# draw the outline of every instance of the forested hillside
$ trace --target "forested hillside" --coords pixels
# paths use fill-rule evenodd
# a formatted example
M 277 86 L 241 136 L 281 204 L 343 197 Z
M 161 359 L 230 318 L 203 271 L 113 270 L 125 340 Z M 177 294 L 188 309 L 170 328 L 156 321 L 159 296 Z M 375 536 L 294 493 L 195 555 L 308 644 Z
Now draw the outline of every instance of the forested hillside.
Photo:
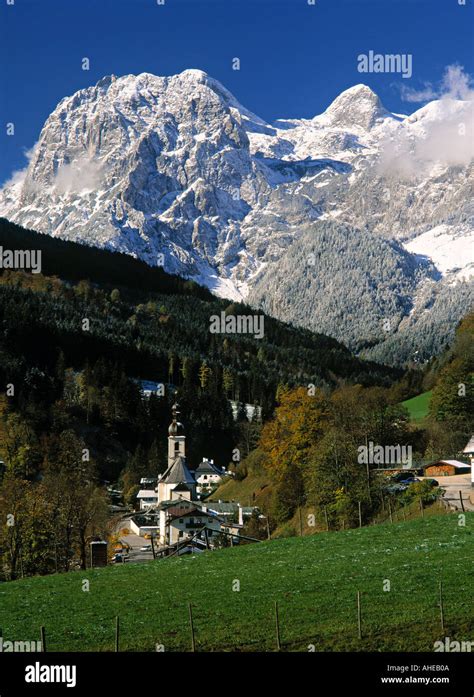
M 311 224 L 289 248 L 279 263 L 278 273 L 271 267 L 265 268 L 258 277 L 249 296 L 249 301 L 269 314 L 335 337 L 356 353 L 388 365 L 424 364 L 444 350 L 453 339 L 456 324 L 466 313 L 474 301 L 473 283 L 458 280 L 449 284 L 437 283 L 441 275 L 427 258 L 409 254 L 398 241 L 385 239 L 366 229 L 358 229 L 332 221 L 324 220 Z
M 0 380 L 4 390 L 0 400 L 0 455 L 4 462 L 0 494 L 0 515 L 14 516 L 15 526 L 1 528 L 0 549 L 6 577 L 70 569 L 73 564 L 86 565 L 86 540 L 95 534 L 106 535 L 109 522 L 104 481 L 119 483 L 127 502 L 133 502 L 141 476 L 154 476 L 166 468 L 166 441 L 171 405 L 177 389 L 187 436 L 187 457 L 193 467 L 206 455 L 222 466 L 232 464 L 238 481 L 253 477 L 264 487 L 269 482 L 264 512 L 271 516 L 271 529 L 287 525 L 300 507 L 313 506 L 318 526 L 325 520 L 334 529 L 358 524 L 359 509 L 365 522 L 378 515 L 385 502 L 376 476 L 356 459 L 359 446 L 371 440 L 381 445 L 410 444 L 417 458 L 453 455 L 472 430 L 472 316 L 465 319 L 449 352 L 425 370 L 398 371 L 358 359 L 336 340 L 265 317 L 264 336 L 260 340 L 249 334 L 211 334 L 209 328 L 210 316 L 224 312 L 229 316 L 253 313 L 249 307 L 214 298 L 203 288 L 149 268 L 131 258 L 41 236 L 3 222 L 1 239 L 5 248 L 42 249 L 43 273 L 3 270 L 0 277 Z M 431 416 L 422 427 L 411 423 L 400 401 L 432 387 Z M 261 405 L 261 422 L 248 422 L 243 403 Z M 145 398 L 139 380 L 158 382 L 158 393 Z M 237 419 L 232 416 L 230 400 L 238 402 Z
M 261 425 L 248 423 L 241 405 L 234 422 L 229 400 L 260 405 L 263 422 L 272 415 L 279 385 L 315 387 L 327 391 L 339 384 L 391 385 L 400 373 L 356 358 L 336 340 L 265 317 L 264 336 L 260 340 L 249 334 L 213 334 L 208 330 L 212 314 L 252 314 L 251 308 L 215 298 L 206 290 L 128 257 L 38 235 L 3 221 L 0 226 L 0 244 L 6 249 L 42 249 L 42 273 L 3 269 L 0 275 L 0 381 L 3 391 L 0 403 L 0 452 L 5 472 L 0 490 L 0 513 L 15 516 L 16 526 L 2 531 L 0 554 L 6 554 L 9 578 L 21 573 L 42 573 L 69 568 L 74 559 L 85 565 L 85 539 L 94 533 L 106 534 L 107 504 L 103 482 L 119 482 L 127 501 L 133 502 L 141 476 L 154 476 L 166 468 L 166 441 L 171 406 L 177 388 L 187 435 L 187 456 L 192 467 L 207 455 L 222 466 L 229 465 L 235 448 L 245 457 L 254 446 Z M 159 393 L 144 399 L 140 379 L 159 383 Z

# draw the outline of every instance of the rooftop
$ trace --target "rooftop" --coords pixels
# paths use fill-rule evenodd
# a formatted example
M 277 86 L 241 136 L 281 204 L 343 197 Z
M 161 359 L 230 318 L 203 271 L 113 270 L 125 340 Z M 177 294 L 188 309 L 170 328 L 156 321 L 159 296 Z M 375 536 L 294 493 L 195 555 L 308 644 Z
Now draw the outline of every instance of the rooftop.
M 179 454 L 165 472 L 160 480 L 160 483 L 169 483 L 167 484 L 176 483 L 176 484 L 187 483 L 193 485 L 195 484 L 195 480 L 191 472 L 187 466 L 185 457 Z
M 463 453 L 468 453 L 466 454 L 473 453 L 474 453 L 474 434 L 473 434 L 470 439 L 463 451 Z
M 196 476 L 203 474 L 215 474 L 221 476 L 225 473 L 215 465 L 213 461 L 208 460 L 207 458 L 203 458 L 202 462 L 198 466 L 195 471 Z
M 471 466 L 467 463 L 456 460 L 438 459 L 428 464 L 427 467 L 432 466 L 439 464 L 446 464 L 452 466 L 456 468 L 466 468 Z
M 137 495 L 137 498 L 157 498 L 158 495 L 154 489 L 140 489 Z

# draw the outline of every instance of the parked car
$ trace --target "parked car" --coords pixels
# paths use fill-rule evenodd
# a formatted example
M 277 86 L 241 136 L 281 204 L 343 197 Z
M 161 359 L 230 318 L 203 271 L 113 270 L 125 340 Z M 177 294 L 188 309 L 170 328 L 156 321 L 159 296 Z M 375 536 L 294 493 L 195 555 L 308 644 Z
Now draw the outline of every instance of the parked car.
M 397 482 L 395 483 L 390 485 L 386 487 L 386 491 L 390 494 L 395 494 L 400 493 L 404 491 L 408 488 L 408 485 Z
M 412 476 L 409 476 L 404 479 L 398 480 L 400 484 L 410 485 L 421 481 L 417 478 Z
M 403 472 L 399 472 L 392 476 L 392 480 L 396 482 L 401 482 L 406 480 L 409 479 L 415 478 L 415 476 L 412 472 L 408 471 L 401 471 Z
M 439 482 L 435 479 L 431 478 L 428 478 L 423 481 L 429 482 L 430 486 L 434 488 L 439 486 Z
M 152 546 L 150 545 L 144 545 L 146 546 L 142 546 L 140 549 L 141 552 L 151 551 L 152 550 Z
M 118 553 L 117 553 L 112 556 L 111 561 L 113 563 L 125 563 L 129 557 L 129 556 L 124 554 Z

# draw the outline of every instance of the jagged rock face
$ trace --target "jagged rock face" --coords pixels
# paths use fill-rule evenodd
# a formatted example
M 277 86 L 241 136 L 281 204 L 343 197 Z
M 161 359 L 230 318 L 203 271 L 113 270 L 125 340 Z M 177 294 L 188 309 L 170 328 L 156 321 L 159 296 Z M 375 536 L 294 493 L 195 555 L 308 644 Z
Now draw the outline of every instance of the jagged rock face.
M 158 252 L 166 253 L 168 270 L 196 273 L 195 262 L 201 259 L 213 263 L 220 247 L 225 242 L 227 221 L 221 219 L 223 209 L 231 220 L 240 221 L 249 207 L 238 195 L 244 182 L 258 179 L 249 151 L 249 141 L 239 111 L 232 106 L 234 98 L 222 88 L 217 90 L 210 78 L 198 71 L 187 71 L 173 78 L 162 78 L 147 74 L 116 79 L 106 77 L 96 85 L 61 101 L 44 126 L 23 182 L 16 192 L 5 191 L 6 215 L 24 225 L 51 234 L 128 252 L 156 265 Z
M 427 289 L 456 283 L 472 274 L 474 260 L 467 254 L 473 226 L 472 103 L 449 100 L 434 102 L 408 117 L 389 113 L 368 86 L 358 84 L 342 93 L 321 116 L 305 120 L 281 120 L 269 125 L 244 108 L 222 85 L 199 70 L 188 70 L 174 77 L 159 77 L 147 74 L 103 78 L 95 85 L 62 100 L 45 123 L 26 170 L 0 191 L 0 215 L 40 232 L 126 252 L 155 265 L 163 253 L 166 270 L 196 279 L 224 297 L 245 298 L 282 318 L 325 331 L 357 348 L 378 342 L 373 330 L 379 320 L 392 312 L 395 335 L 411 319 L 428 308 L 419 300 L 430 295 Z M 368 251 L 367 274 L 372 279 L 366 288 L 371 316 L 367 323 L 355 321 L 348 340 L 348 323 L 340 318 L 341 309 L 304 294 L 315 285 L 305 281 L 309 266 L 295 252 L 298 245 L 312 255 L 326 221 L 342 226 L 339 233 L 331 226 L 331 244 L 321 242 L 320 252 L 325 260 L 317 282 L 318 293 L 328 290 L 342 298 L 351 266 L 334 269 L 326 263 L 328 251 L 339 248 L 336 240 L 350 229 L 351 249 L 359 249 L 357 229 Z M 366 234 L 398 241 L 390 252 L 390 262 L 399 277 L 391 291 L 404 299 L 395 306 L 390 302 L 385 278 L 383 291 L 377 292 L 375 268 L 388 253 L 386 245 L 368 244 Z M 279 286 L 272 281 L 284 272 L 295 282 Z M 450 305 L 454 324 L 463 309 L 460 301 Z M 463 138 L 452 135 L 462 122 L 467 124 Z M 431 256 L 434 264 L 424 263 Z

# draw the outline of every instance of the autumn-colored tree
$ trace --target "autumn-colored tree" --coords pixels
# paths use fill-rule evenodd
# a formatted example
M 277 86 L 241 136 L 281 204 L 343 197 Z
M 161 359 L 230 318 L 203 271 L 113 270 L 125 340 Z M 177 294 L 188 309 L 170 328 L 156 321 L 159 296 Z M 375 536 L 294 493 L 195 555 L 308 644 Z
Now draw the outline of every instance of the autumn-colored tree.
M 306 388 L 298 388 L 294 390 L 280 389 L 278 395 L 279 403 L 276 409 L 274 418 L 263 427 L 259 446 L 266 457 L 266 465 L 269 471 L 278 483 L 284 480 L 290 468 L 295 467 L 303 473 L 311 460 L 311 454 L 323 432 L 329 417 L 328 401 L 321 390 L 316 390 L 314 395 L 310 396 Z
M 199 369 L 199 378 L 201 389 L 205 389 L 207 387 L 210 376 L 212 372 L 211 370 L 205 361 L 203 361 Z

